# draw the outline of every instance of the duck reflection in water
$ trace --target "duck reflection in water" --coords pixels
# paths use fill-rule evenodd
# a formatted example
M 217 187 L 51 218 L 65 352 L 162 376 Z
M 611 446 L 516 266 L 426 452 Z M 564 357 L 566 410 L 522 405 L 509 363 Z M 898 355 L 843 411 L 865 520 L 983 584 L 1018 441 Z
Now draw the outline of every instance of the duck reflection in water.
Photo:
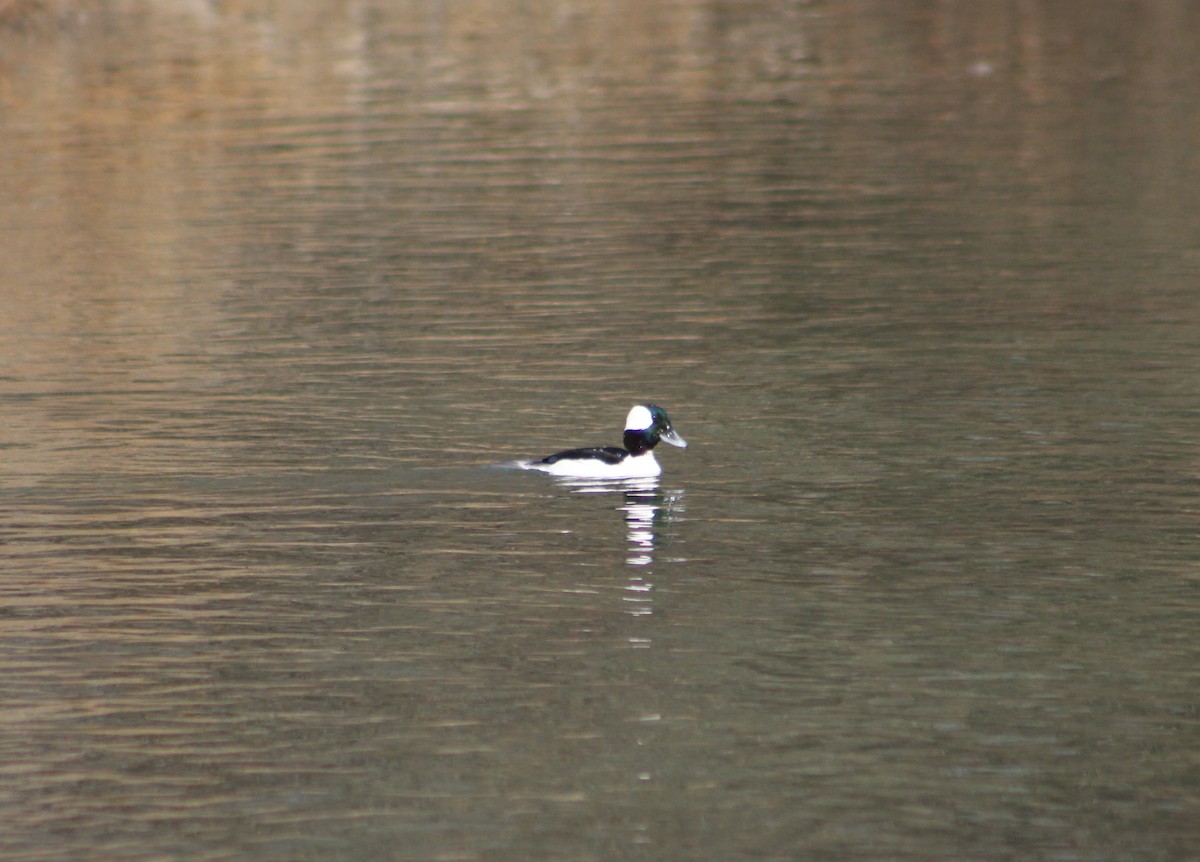
M 653 574 L 656 553 L 662 544 L 667 526 L 684 512 L 683 489 L 663 489 L 657 477 L 617 481 L 591 480 L 560 480 L 561 484 L 577 493 L 620 494 L 623 501 L 615 508 L 623 513 L 626 525 L 626 564 L 635 569 L 626 588 L 625 601 L 629 603 L 628 612 L 636 616 L 648 615 L 653 612 L 652 599 L 653 584 L 649 579 Z

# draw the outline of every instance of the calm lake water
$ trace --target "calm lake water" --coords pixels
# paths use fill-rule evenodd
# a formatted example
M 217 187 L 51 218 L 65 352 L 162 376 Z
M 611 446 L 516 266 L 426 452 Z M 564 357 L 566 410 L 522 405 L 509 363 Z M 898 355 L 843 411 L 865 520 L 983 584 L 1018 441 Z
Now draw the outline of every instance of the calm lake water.
M 0 25 L 0 854 L 4 859 L 241 860 L 1185 860 L 1200 844 L 1200 431 L 1200 10 L 1185 3 L 699 2 L 88 2 L 5 12 Z M 662 452 L 663 478 L 630 486 L 575 486 L 494 465 L 571 446 L 617 443 L 630 404 L 662 403 L 691 447 Z

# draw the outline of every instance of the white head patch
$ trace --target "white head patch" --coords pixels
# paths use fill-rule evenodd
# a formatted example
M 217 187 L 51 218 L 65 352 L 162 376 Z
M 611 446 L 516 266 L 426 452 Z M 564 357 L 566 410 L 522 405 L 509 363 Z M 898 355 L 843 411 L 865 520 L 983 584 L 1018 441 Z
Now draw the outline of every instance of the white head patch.
M 654 421 L 653 417 L 649 409 L 642 405 L 636 405 L 630 410 L 626 421 L 625 430 L 645 430 L 649 428 L 653 425 Z

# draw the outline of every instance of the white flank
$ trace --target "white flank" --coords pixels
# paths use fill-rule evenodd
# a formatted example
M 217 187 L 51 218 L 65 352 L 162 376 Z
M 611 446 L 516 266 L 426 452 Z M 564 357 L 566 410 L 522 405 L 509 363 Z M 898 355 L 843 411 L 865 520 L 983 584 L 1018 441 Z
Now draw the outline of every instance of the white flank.
M 642 405 L 636 405 L 630 411 L 627 417 L 625 426 L 625 430 L 644 430 L 650 428 L 654 422 L 653 417 L 649 409 Z
M 615 480 L 658 477 L 661 473 L 661 467 L 651 451 L 639 456 L 626 458 L 617 464 L 608 464 L 599 459 L 587 458 L 580 459 L 564 458 L 552 464 L 541 464 L 534 462 L 525 462 L 524 467 L 562 477 L 590 479 L 611 479 Z

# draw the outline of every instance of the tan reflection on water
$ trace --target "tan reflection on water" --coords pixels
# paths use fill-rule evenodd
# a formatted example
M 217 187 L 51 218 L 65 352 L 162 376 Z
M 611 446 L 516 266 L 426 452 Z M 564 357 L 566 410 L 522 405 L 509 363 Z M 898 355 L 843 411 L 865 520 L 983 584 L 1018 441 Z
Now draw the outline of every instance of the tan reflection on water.
M 907 855 L 923 858 L 1179 858 L 1190 845 L 1189 595 L 1194 566 L 1198 162 L 1197 11 L 1186 4 L 847 2 L 128 2 L 30 5 L 0 22 L 0 488 L 4 497 L 3 718 L 5 856 L 287 857 L 298 846 L 364 859 L 412 845 L 414 858 L 595 858 L 672 848 L 680 858 Z M 599 500 L 482 469 L 604 427 L 648 387 L 696 426 L 698 442 L 650 494 Z

